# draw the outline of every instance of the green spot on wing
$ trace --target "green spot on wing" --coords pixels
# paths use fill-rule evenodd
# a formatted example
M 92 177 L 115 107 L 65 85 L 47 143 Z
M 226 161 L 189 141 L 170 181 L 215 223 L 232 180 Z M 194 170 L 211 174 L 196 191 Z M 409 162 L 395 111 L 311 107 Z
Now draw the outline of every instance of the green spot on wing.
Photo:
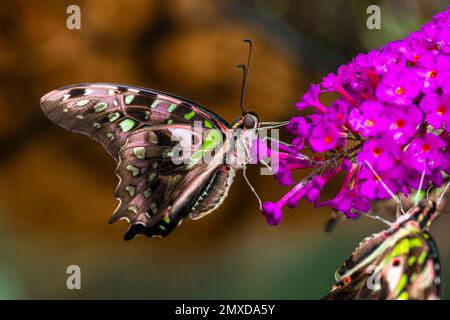
M 162 157 L 167 159 L 168 158 L 172 158 L 173 154 L 173 151 L 171 150 L 167 150 L 162 153 Z
M 160 102 L 157 98 L 156 100 L 154 100 L 152 104 L 151 103 L 150 108 L 152 108 L 152 109 L 156 107 Z
M 80 107 L 85 105 L 89 103 L 89 100 L 81 100 L 77 102 L 77 106 L 81 106 Z
M 393 251 L 393 257 L 396 257 L 409 252 L 409 240 L 407 239 L 405 239 L 396 245 Z
M 421 253 L 418 259 L 418 262 L 421 266 L 424 263 L 427 255 L 427 253 L 428 252 L 425 251 L 421 252 Z
M 132 198 L 135 194 L 136 188 L 133 186 L 129 185 L 125 187 L 125 189 L 130 195 Z
M 156 173 L 152 172 L 148 174 L 147 180 L 148 182 L 152 182 L 155 178 L 156 177 Z
M 163 219 L 164 221 L 165 222 L 168 224 L 169 224 L 171 220 L 169 216 L 167 216 Z
M 173 103 L 169 106 L 168 111 L 170 113 L 172 112 L 177 108 L 177 104 Z
M 212 129 L 213 127 L 211 123 L 209 121 L 205 120 L 204 123 L 206 128 Z
M 133 206 L 128 207 L 128 210 L 134 212 L 132 213 L 136 214 L 138 213 L 138 209 L 136 205 L 131 205 Z
M 397 298 L 397 300 L 408 300 L 409 297 L 407 292 L 405 291 L 403 291 Z
M 116 120 L 120 117 L 120 114 L 117 112 L 113 112 L 115 113 L 108 114 L 108 118 L 110 122 L 114 122 Z
M 125 102 L 126 104 L 130 104 L 133 100 L 134 99 L 134 95 L 129 95 L 125 97 Z
M 145 157 L 145 148 L 143 147 L 135 147 L 134 149 L 133 147 L 133 152 L 135 156 L 139 159 L 144 159 Z
M 145 197 L 145 198 L 149 198 L 151 195 L 151 189 L 149 188 L 150 189 L 146 189 L 143 193 Z
M 421 247 L 423 244 L 422 240 L 419 238 L 414 238 L 410 240 L 410 247 L 412 248 L 417 247 Z
M 127 132 L 131 130 L 136 124 L 137 123 L 133 120 L 128 118 L 123 120 L 119 123 L 119 124 L 123 132 Z
M 174 120 L 172 119 L 168 119 L 167 122 L 167 124 L 173 124 L 174 122 Z
M 126 168 L 127 170 L 131 172 L 133 176 L 137 176 L 139 173 L 139 169 L 131 165 L 128 165 Z
M 409 277 L 405 274 L 403 274 L 399 281 L 399 282 L 395 291 L 397 296 L 402 290 L 403 290 L 407 282 L 408 278 Z
M 222 138 L 222 137 L 221 133 L 217 130 L 209 130 L 204 142 L 202 146 L 202 150 L 203 149 L 211 150 L 221 142 Z
M 408 265 L 410 266 L 414 265 L 415 261 L 416 263 L 416 257 L 414 256 L 412 256 L 408 258 Z
M 196 151 L 192 156 L 189 163 L 189 166 L 192 166 L 198 163 L 201 159 L 205 153 L 213 149 L 221 142 L 222 138 L 222 136 L 220 132 L 214 129 L 208 131 L 207 135 L 202 145 L 200 150 Z
M 107 108 L 107 104 L 105 102 L 101 102 L 97 104 L 94 107 L 94 111 L 96 112 L 100 112 L 106 109 Z
M 395 246 L 389 255 L 384 259 L 384 263 L 388 263 L 390 262 L 392 258 L 400 256 L 409 252 L 409 239 L 403 239 L 397 244 Z
M 192 111 L 190 112 L 183 117 L 187 120 L 188 120 L 192 119 L 195 115 L 195 113 L 196 112 Z

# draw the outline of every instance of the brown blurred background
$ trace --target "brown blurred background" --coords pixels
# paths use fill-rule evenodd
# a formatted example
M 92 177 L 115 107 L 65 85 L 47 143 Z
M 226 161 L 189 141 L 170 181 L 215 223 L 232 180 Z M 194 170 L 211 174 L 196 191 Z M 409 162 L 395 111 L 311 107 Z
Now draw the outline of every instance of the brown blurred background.
M 102 81 L 127 83 L 166 91 L 189 98 L 230 120 L 238 115 L 241 74 L 234 66 L 246 61 L 247 48 L 241 41 L 246 37 L 254 40 L 254 49 L 246 103 L 265 121 L 284 121 L 296 113 L 294 104 L 309 85 L 348 61 L 355 55 L 406 35 L 449 5 L 450 1 L 410 1 L 293 0 L 215 1 L 209 0 L 151 1 L 145 0 L 31 1 L 2 1 L 0 19 L 0 298 L 88 298 L 261 298 L 318 299 L 329 290 L 335 270 L 361 239 L 384 226 L 366 219 L 344 223 L 329 235 L 322 230 L 330 212 L 325 209 L 315 209 L 303 202 L 299 209 L 286 211 L 282 224 L 276 228 L 268 226 L 258 211 L 257 203 L 239 174 L 228 198 L 220 209 L 202 220 L 185 223 L 166 239 L 138 238 L 128 243 L 122 240 L 126 222 L 108 225 L 107 220 L 117 204 L 112 195 L 118 181 L 113 173 L 115 163 L 98 144 L 86 137 L 64 131 L 45 118 L 39 108 L 39 98 L 50 90 L 72 83 Z M 444 276 L 445 297 L 450 297 L 450 254 L 449 217 L 445 214 L 434 226 L 433 231 L 441 251 Z M 259 168 L 251 168 L 251 179 L 265 200 L 276 200 L 286 191 L 269 176 L 258 176 Z M 72 264 L 80 265 L 82 272 L 82 291 L 69 291 L 66 287 L 66 267 Z M 371 4 L 380 4 L 382 11 L 382 30 L 366 29 L 366 7 Z M 68 30 L 66 9 L 72 3 L 81 7 L 81 30 Z

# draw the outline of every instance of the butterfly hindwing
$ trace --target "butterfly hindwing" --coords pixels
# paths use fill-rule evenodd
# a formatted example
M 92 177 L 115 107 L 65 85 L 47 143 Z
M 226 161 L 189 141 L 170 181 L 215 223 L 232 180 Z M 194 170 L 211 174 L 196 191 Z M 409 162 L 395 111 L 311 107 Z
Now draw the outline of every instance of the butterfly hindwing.
M 75 85 L 52 91 L 41 99 L 41 106 L 44 112 L 52 121 L 71 131 L 83 133 L 100 142 L 118 163 L 116 171 L 120 181 L 115 193 L 120 202 L 110 221 L 114 222 L 122 218 L 128 220 L 131 226 L 126 236 L 127 240 L 140 233 L 150 236 L 166 236 L 186 217 L 197 218 L 208 212 L 223 200 L 232 179 L 232 170 L 220 161 L 225 152 L 226 135 L 229 125 L 219 117 L 193 103 L 178 97 L 142 88 L 112 84 L 95 83 Z M 214 157 L 219 160 L 206 163 L 199 161 L 206 151 L 215 148 L 220 150 Z M 195 121 L 200 125 L 200 130 L 194 126 Z M 180 149 L 180 143 L 184 138 L 184 143 Z M 176 152 L 177 161 L 173 161 Z
M 133 133 L 128 139 L 125 145 L 119 152 L 119 162 L 116 173 L 120 179 L 115 195 L 121 203 L 109 221 L 113 222 L 121 218 L 125 218 L 132 224 L 140 224 L 149 228 L 162 220 L 167 223 L 172 220 L 178 222 L 179 218 L 184 218 L 189 212 L 183 212 L 187 208 L 191 208 L 190 204 L 204 184 L 209 180 L 222 164 L 196 163 L 194 155 L 202 150 L 201 131 L 197 137 L 191 138 L 195 133 L 190 125 L 174 125 L 144 128 Z M 176 148 L 182 139 L 196 142 L 183 150 Z M 163 230 L 167 228 L 163 225 L 159 228 Z

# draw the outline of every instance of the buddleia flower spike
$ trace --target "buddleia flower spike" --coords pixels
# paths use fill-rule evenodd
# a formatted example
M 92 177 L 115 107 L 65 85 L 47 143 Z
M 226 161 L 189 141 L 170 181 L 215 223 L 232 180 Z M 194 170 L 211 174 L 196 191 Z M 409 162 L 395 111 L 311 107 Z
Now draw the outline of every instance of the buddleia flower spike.
M 263 202 L 263 215 L 272 222 L 274 216 L 281 217 L 285 207 L 296 207 L 301 199 L 306 199 L 317 207 L 325 206 L 342 213 L 348 218 L 353 219 L 370 210 L 373 201 L 393 199 L 402 207 L 400 199 L 416 193 L 413 205 L 418 207 L 422 190 L 443 185 L 445 175 L 450 174 L 450 97 L 450 8 L 434 17 L 432 21 L 422 26 L 420 30 L 410 33 L 406 38 L 388 43 L 381 48 L 355 56 L 349 63 L 339 67 L 336 74 L 331 73 L 324 77 L 320 84 L 312 84 L 296 105 L 299 114 L 291 119 L 285 130 L 293 135 L 292 147 L 282 149 L 287 154 L 280 160 L 280 170 L 275 176 L 281 185 L 291 188 L 281 200 Z M 344 181 L 339 191 L 330 199 L 323 199 L 321 195 L 323 188 L 339 174 L 345 176 Z M 292 160 L 306 154 L 312 159 L 308 166 L 295 164 Z M 339 96 L 327 106 L 322 101 L 322 93 L 333 93 Z M 294 179 L 294 172 L 305 177 L 298 181 Z M 311 173 L 305 176 L 304 169 Z

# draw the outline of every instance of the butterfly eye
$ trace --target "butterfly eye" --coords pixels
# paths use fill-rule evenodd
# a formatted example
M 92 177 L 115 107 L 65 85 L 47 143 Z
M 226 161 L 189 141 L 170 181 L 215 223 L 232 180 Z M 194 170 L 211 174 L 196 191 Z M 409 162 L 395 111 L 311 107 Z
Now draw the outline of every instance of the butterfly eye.
M 244 128 L 249 129 L 254 128 L 256 125 L 256 121 L 255 117 L 249 114 L 245 115 L 243 123 Z

